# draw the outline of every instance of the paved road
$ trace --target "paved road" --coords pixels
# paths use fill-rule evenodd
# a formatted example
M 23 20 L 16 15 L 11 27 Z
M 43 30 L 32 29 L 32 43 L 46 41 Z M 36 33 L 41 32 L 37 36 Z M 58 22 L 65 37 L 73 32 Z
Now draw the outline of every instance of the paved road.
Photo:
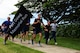
M 26 43 L 29 41 L 23 41 L 21 44 L 20 39 L 16 39 L 16 37 L 13 42 L 27 47 L 37 50 L 41 51 L 45 53 L 80 53 L 80 51 L 67 48 L 57 46 L 53 46 L 44 44 L 42 44 L 42 48 L 41 46 L 40 48 L 36 42 L 34 45 Z

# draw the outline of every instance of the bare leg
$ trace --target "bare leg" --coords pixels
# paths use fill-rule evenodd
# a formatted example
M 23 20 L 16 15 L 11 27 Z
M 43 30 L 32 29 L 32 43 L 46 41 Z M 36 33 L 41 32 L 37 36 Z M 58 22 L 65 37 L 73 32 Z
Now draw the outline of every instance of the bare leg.
M 32 37 L 32 46 L 34 44 L 33 41 L 36 37 L 36 34 L 33 34 Z
M 26 33 L 27 40 L 29 40 L 28 31 Z
M 26 35 L 28 42 L 28 44 L 30 44 L 30 40 L 29 33 L 27 30 Z
M 22 43 L 23 35 L 23 33 L 21 33 L 20 38 L 21 43 Z
M 4 44 L 6 44 L 7 39 L 8 41 L 9 34 L 7 34 L 5 35 Z
M 39 33 L 39 44 L 40 44 L 42 37 L 42 33 Z

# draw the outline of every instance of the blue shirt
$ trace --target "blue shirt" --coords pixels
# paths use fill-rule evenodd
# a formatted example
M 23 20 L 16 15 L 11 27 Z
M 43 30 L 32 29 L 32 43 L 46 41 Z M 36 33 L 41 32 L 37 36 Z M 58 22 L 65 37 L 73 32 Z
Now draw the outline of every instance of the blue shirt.
M 9 27 L 9 24 L 10 26 L 12 22 L 10 21 L 4 21 L 3 24 L 5 24 L 6 27 Z

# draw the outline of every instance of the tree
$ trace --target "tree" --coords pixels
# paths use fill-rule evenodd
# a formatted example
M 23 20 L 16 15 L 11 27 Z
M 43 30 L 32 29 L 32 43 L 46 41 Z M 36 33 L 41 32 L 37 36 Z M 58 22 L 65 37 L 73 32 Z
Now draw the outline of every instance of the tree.
M 48 20 L 53 20 L 54 19 L 58 21 L 56 22 L 60 22 L 62 20 L 66 20 L 72 22 L 74 21 L 75 23 L 74 19 L 75 20 L 79 21 L 80 19 L 80 14 L 79 16 L 80 10 L 80 1 L 78 0 L 67 0 L 63 1 L 58 1 L 54 3 L 52 3 L 54 4 L 50 6 L 52 7 L 47 7 L 48 5 L 46 7 L 43 11 L 43 14 L 42 14 L 45 18 L 46 20 L 48 17 Z M 50 5 L 50 4 L 49 3 L 49 5 Z
M 24 4 L 24 5 L 26 8 L 27 9 L 31 11 L 32 12 L 38 12 L 36 13 L 42 12 L 42 14 L 43 18 L 47 20 L 48 21 L 56 20 L 57 22 L 57 23 L 62 22 L 65 21 L 63 22 L 69 21 L 67 22 L 72 24 L 68 25 L 67 24 L 61 25 L 61 27 L 59 29 L 57 34 L 60 34 L 60 36 L 63 35 L 61 36 L 68 37 L 78 37 L 79 39 L 80 35 L 80 14 L 79 16 L 80 12 L 80 0 L 24 0 L 22 1 L 15 5 L 15 6 L 19 7 L 20 5 Z
M 15 5 L 15 6 L 19 7 L 20 5 L 24 4 L 25 7 L 32 12 L 42 12 L 42 16 L 47 20 L 51 20 L 50 21 L 54 19 L 55 21 L 56 19 L 58 23 L 63 20 L 66 21 L 73 22 L 77 22 L 75 21 L 80 22 L 79 19 L 80 21 L 80 14 L 79 16 L 80 12 L 80 1 L 78 0 L 24 0 L 22 1 Z

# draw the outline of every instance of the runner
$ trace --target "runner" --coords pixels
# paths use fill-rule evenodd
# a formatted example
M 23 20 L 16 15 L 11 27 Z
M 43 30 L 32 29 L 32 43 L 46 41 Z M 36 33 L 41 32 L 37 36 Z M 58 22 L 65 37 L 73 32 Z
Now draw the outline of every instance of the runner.
M 31 40 L 29 38 L 28 32 L 29 34 L 29 29 L 30 23 L 30 19 L 27 20 L 29 21 L 27 21 L 25 26 L 23 27 L 21 33 L 22 31 L 21 36 L 21 43 L 23 38 L 24 40 L 25 42 L 25 37 L 27 37 L 27 40 Z M 29 41 L 28 43 L 30 43 Z
M 57 24 L 55 20 L 54 19 L 50 25 L 51 27 L 51 36 L 49 40 L 48 38 L 48 41 L 52 39 L 53 38 L 56 46 L 57 44 L 56 37 L 56 33 L 58 25 Z
M 45 37 L 44 38 L 46 39 L 45 43 L 48 44 L 48 41 L 50 29 L 50 22 L 47 22 L 49 23 L 45 26 L 44 27 Z
M 3 34 L 4 32 L 5 36 L 4 44 L 6 44 L 6 40 L 7 40 L 9 36 L 7 32 L 8 29 L 12 22 L 10 21 L 10 17 L 9 18 L 8 16 L 7 21 L 5 21 L 1 24 L 4 25 L 4 29 Z
M 33 29 L 34 27 L 33 31 L 32 40 L 32 45 L 35 43 L 33 42 L 36 37 L 37 34 L 39 34 L 39 43 L 38 41 L 39 45 L 40 47 L 41 45 L 40 43 L 42 38 L 42 34 L 41 30 L 42 32 L 41 25 L 42 21 L 40 17 L 42 15 L 38 14 L 38 18 L 36 19 L 35 20 L 33 24 Z

